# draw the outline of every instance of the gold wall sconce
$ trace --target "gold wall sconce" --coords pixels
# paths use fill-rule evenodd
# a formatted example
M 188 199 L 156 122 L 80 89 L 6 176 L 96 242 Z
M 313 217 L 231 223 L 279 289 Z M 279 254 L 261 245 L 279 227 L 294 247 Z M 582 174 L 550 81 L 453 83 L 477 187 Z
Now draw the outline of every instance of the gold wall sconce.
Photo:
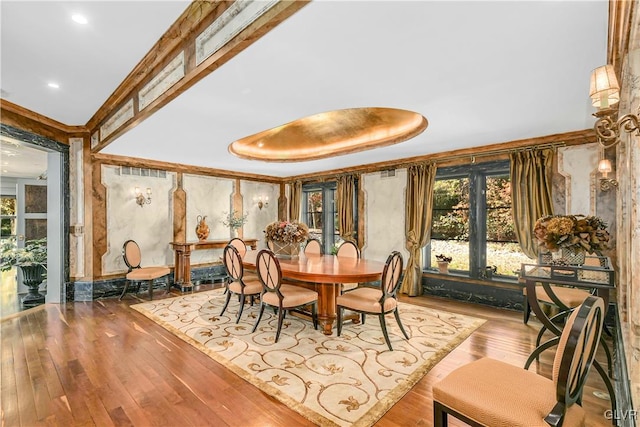
M 151 202 L 151 196 L 152 192 L 150 187 L 146 188 L 146 198 L 145 196 L 142 192 L 139 187 L 135 187 L 135 200 L 137 204 L 141 207 L 142 207 L 146 204 L 150 204 Z
M 599 110 L 592 115 L 598 118 L 594 126 L 597 135 L 600 143 L 605 149 L 614 146 L 620 142 L 620 132 L 623 131 L 629 133 L 635 132 L 640 137 L 639 115 L 627 114 L 617 120 L 618 110 L 618 103 L 620 98 L 619 91 L 619 85 L 616 77 L 614 67 L 610 64 L 607 65 L 599 67 L 592 71 L 590 86 L 590 96 L 592 99 L 592 105 Z
M 612 188 L 618 188 L 618 181 L 612 178 L 608 178 L 608 173 L 612 173 L 612 164 L 610 160 L 602 158 L 599 162 L 598 167 L 598 171 L 602 174 L 602 178 L 600 178 L 600 190 L 604 192 L 608 191 Z
M 260 210 L 264 207 L 268 206 L 268 202 L 269 200 L 268 196 L 265 196 L 263 199 L 263 196 L 259 196 L 256 200 L 254 197 L 254 201 L 258 200 L 257 201 L 257 205 Z

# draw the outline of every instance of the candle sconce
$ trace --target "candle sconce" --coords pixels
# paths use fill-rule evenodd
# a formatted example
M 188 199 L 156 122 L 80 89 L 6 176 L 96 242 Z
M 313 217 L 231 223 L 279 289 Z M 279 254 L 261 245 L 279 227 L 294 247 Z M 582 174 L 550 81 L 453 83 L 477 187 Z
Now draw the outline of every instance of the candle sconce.
M 139 187 L 135 187 L 135 200 L 137 204 L 141 207 L 142 207 L 146 204 L 150 204 L 151 202 L 151 195 L 152 193 L 151 188 L 148 187 L 146 190 L 146 198 L 145 196 L 142 192 Z

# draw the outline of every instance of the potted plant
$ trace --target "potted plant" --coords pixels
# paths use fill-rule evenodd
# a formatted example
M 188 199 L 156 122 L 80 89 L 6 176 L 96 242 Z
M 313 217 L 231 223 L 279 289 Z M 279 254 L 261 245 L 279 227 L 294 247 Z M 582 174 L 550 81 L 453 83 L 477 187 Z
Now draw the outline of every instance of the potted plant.
M 47 250 L 46 245 L 46 238 L 36 240 L 25 241 L 25 245 L 22 249 L 17 247 L 15 240 L 8 240 L 2 244 L 0 259 L 0 271 L 8 271 L 14 266 L 19 268 L 22 273 L 23 284 L 29 288 L 29 293 L 22 300 L 23 306 L 32 306 L 40 304 L 44 302 L 44 296 L 39 293 L 39 287 L 46 277 Z
M 225 216 L 221 221 L 223 225 L 230 228 L 231 233 L 232 237 L 238 237 L 238 234 L 237 230 L 243 226 L 247 222 L 248 212 L 243 215 L 236 210 L 232 210 L 234 211 L 228 213 L 224 212 Z
M 437 254 L 436 258 L 438 265 L 439 272 L 443 274 L 447 274 L 449 273 L 448 268 L 449 263 L 452 261 L 452 257 L 444 255 L 445 254 Z

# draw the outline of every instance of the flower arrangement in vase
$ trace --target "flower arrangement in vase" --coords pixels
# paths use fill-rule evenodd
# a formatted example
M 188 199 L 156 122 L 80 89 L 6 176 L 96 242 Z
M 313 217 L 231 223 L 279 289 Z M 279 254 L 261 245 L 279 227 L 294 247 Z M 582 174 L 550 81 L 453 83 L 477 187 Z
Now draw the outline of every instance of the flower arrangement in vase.
M 542 217 L 537 220 L 534 226 L 534 234 L 538 242 L 540 248 L 545 252 L 556 252 L 563 249 L 573 253 L 582 253 L 586 252 L 590 254 L 601 251 L 608 248 L 610 236 L 608 232 L 606 223 L 600 218 L 595 216 L 573 215 L 548 215 Z
M 233 237 L 237 237 L 237 230 L 243 226 L 247 221 L 248 213 L 243 214 L 245 215 L 240 214 L 236 209 L 231 212 L 224 212 L 224 216 L 225 215 L 221 221 L 223 225 L 230 228 Z
M 309 231 L 306 224 L 295 221 L 277 221 L 267 225 L 265 229 L 265 237 L 268 242 L 272 242 L 273 250 L 277 257 L 286 258 L 294 258 L 298 256 L 300 248 L 300 244 L 308 239 Z

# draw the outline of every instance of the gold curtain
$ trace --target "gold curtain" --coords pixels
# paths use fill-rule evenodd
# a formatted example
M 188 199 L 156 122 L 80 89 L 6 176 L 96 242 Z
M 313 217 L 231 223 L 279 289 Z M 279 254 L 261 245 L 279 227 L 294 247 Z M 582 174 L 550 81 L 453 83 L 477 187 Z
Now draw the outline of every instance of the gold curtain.
M 289 201 L 290 199 L 289 210 L 289 221 L 295 221 L 293 220 L 299 221 L 300 219 L 301 204 L 302 194 L 302 185 L 301 181 L 296 181 L 291 183 L 290 184 L 290 194 Z
M 411 296 L 416 296 L 421 294 L 422 287 L 421 283 L 423 263 L 422 256 L 422 249 L 430 240 L 432 218 L 433 190 L 437 168 L 435 164 L 422 165 L 409 166 L 407 175 L 405 225 L 406 245 L 409 252 L 409 258 L 400 291 Z
M 553 214 L 552 195 L 552 169 L 554 153 L 554 149 L 546 149 L 542 150 L 528 150 L 511 154 L 511 180 L 512 212 L 515 231 L 523 253 L 532 258 L 536 258 L 538 253 L 538 247 L 533 234 L 533 230 L 536 220 L 542 216 Z
M 336 198 L 338 222 L 338 229 L 340 237 L 345 240 L 355 241 L 355 232 L 354 228 L 355 224 L 354 203 L 356 191 L 356 175 L 345 175 L 337 178 L 337 190 Z

